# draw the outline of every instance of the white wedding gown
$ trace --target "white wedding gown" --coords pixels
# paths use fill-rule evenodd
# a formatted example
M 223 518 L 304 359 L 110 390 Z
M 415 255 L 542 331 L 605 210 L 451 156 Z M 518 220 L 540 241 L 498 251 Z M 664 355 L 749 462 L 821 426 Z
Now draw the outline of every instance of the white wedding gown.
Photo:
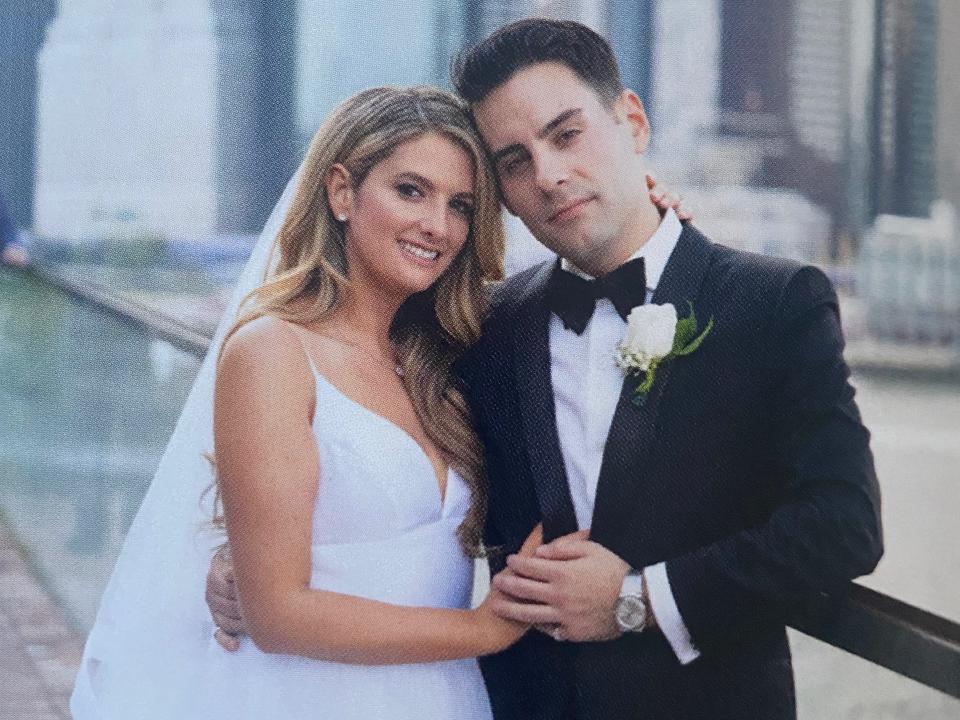
M 263 653 L 246 637 L 237 653 L 225 652 L 212 638 L 214 628 L 209 618 L 193 621 L 197 627 L 184 627 L 171 617 L 168 627 L 178 637 L 115 637 L 103 662 L 95 646 L 111 633 L 108 627 L 97 628 L 97 639 L 91 637 L 70 705 L 77 720 L 178 719 L 341 720 L 488 720 L 491 716 L 486 690 L 475 659 L 425 664 L 360 666 Z M 344 395 L 316 371 L 317 410 L 313 428 L 319 451 L 321 470 L 313 521 L 311 586 L 402 605 L 454 608 L 470 607 L 474 563 L 462 551 L 455 533 L 469 506 L 469 489 L 456 471 L 449 471 L 445 500 L 441 498 L 433 466 L 420 446 L 405 431 Z M 198 601 L 205 591 L 200 583 L 194 589 Z

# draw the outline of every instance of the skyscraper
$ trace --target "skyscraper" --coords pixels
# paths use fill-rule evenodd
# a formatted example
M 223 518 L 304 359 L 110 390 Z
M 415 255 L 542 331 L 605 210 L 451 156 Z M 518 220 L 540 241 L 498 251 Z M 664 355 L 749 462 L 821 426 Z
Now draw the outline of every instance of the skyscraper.
M 256 107 L 251 155 L 256 159 L 248 168 L 251 182 L 260 189 L 251 200 L 252 228 L 257 229 L 262 225 L 298 164 L 301 156 L 295 119 L 296 113 L 297 22 L 296 11 L 297 0 L 256 0 L 254 4 L 255 60 L 254 70 Z
M 331 0 L 321 3 L 297 3 L 296 120 L 300 146 L 304 147 L 331 109 L 340 101 L 362 89 L 380 85 L 431 84 L 449 86 L 448 71 L 450 57 L 465 41 L 466 3 L 434 0 L 412 3 L 401 0 L 384 0 L 373 5 L 363 0 Z
M 655 34 L 655 16 L 656 4 L 655 0 L 609 0 L 607 7 L 608 16 L 606 25 L 607 35 L 619 63 L 624 86 L 637 92 L 645 106 L 650 120 L 654 122 L 652 99 L 653 65 Z
M 51 27 L 39 61 L 40 78 L 35 229 L 42 235 L 75 239 L 153 235 L 193 238 L 257 231 L 296 162 L 292 143 L 293 75 L 291 0 L 206 0 L 167 0 L 163 3 L 134 0 L 110 7 L 101 0 L 76 0 L 63 4 Z
M 721 5 L 720 20 L 720 85 L 719 99 L 721 132 L 736 136 L 779 138 L 787 133 L 789 125 L 789 64 L 793 10 L 793 0 L 775 3 L 764 0 L 724 0 Z
M 873 212 L 927 218 L 930 204 L 936 197 L 936 126 L 937 84 L 936 72 L 937 48 L 937 0 L 878 0 L 876 8 L 876 40 L 875 111 L 871 151 L 874 177 L 872 203 Z
M 938 195 L 951 202 L 956 210 L 960 213 L 960 83 L 955 75 L 960 65 L 960 44 L 956 40 L 960 35 L 960 4 L 953 0 L 940 0 L 939 4 L 937 62 L 937 114 L 936 143 Z
M 714 147 L 718 124 L 718 110 L 720 47 L 720 0 L 690 0 L 675 4 L 654 0 L 652 11 L 651 88 L 649 105 L 655 122 L 651 150 L 652 154 L 665 160 L 664 165 L 691 174 L 700 166 L 707 152 Z
M 37 78 L 36 61 L 45 33 L 46 27 L 56 12 L 56 0 L 9 0 L 0 5 L 0 84 L 0 192 L 5 198 L 13 218 L 21 228 L 32 226 L 34 188 Z
M 501 26 L 526 17 L 543 17 L 557 19 L 578 20 L 603 34 L 609 26 L 607 20 L 608 14 L 616 12 L 613 8 L 618 5 L 627 6 L 637 4 L 637 0 L 478 0 L 466 3 L 465 16 L 466 38 L 469 44 L 475 43 Z
M 789 112 L 789 121 L 798 141 L 825 160 L 838 165 L 846 160 L 847 119 L 850 89 L 851 36 L 854 29 L 851 22 L 851 3 L 847 0 L 805 0 L 794 3 L 788 44 L 789 56 L 788 60 L 787 87 L 780 88 L 788 106 L 783 109 Z
M 848 210 L 849 138 L 852 108 L 852 58 L 856 33 L 862 31 L 853 21 L 857 0 L 804 0 L 792 3 L 786 46 L 787 54 L 784 94 L 787 125 L 783 150 L 778 157 L 769 158 L 760 180 L 774 186 L 795 189 L 828 211 L 832 219 L 834 242 L 831 255 L 839 254 L 838 244 L 840 235 L 858 235 L 852 228 Z

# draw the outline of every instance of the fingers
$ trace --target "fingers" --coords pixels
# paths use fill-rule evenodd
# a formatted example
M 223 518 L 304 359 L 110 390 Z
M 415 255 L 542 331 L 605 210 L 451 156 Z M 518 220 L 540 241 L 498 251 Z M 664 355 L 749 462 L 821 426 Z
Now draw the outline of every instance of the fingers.
M 534 551 L 543 543 L 543 527 L 541 522 L 533 529 L 524 542 L 519 552 L 520 554 L 528 556 L 533 555 Z
M 646 174 L 646 181 L 650 199 L 657 207 L 661 214 L 672 208 L 676 213 L 681 222 L 693 219 L 693 212 L 684 206 L 682 196 L 669 190 L 665 187 L 658 183 L 652 175 Z
M 206 590 L 206 601 L 211 610 L 216 610 L 232 617 L 240 617 L 235 581 L 229 545 L 224 545 L 216 551 L 212 559 L 207 577 Z
M 667 192 L 666 188 L 657 182 L 653 175 L 648 173 L 645 177 L 650 199 L 662 209 L 666 209 L 662 205 L 663 200 Z
M 549 584 L 516 575 L 512 573 L 507 572 L 498 574 L 493 580 L 494 587 L 501 592 L 507 594 L 513 598 L 548 604 L 552 597 L 551 587 Z
M 649 190 L 649 198 L 653 203 L 662 217 L 670 206 L 667 200 L 667 193 L 659 186 L 655 186 Z
M 245 627 L 242 619 L 230 617 L 218 612 L 213 612 L 212 615 L 214 621 L 218 628 L 231 635 L 240 635 L 245 634 Z
M 239 603 L 216 600 L 212 601 L 208 599 L 208 608 L 217 625 L 224 628 L 229 632 L 234 632 L 231 628 L 218 620 L 218 618 L 225 618 L 228 622 L 239 623 L 241 628 L 244 621 L 242 612 Z
M 499 595 L 492 599 L 491 608 L 496 615 L 502 618 L 529 625 L 555 625 L 560 623 L 560 613 L 549 605 L 533 604 L 515 601 L 503 595 Z
M 549 582 L 557 577 L 559 573 L 559 569 L 554 561 L 535 557 L 530 557 L 519 555 L 510 555 L 507 559 L 507 566 L 516 574 L 527 578 L 544 582 Z
M 239 649 L 240 643 L 239 639 L 230 635 L 218 628 L 214 634 L 216 641 L 226 650 L 230 652 L 235 652 Z
M 236 585 L 231 582 L 227 582 L 211 574 L 212 575 L 208 575 L 206 589 L 208 603 L 215 600 L 223 600 L 221 601 L 232 603 L 237 601 L 237 594 Z
M 594 545 L 588 540 L 568 536 L 539 547 L 536 552 L 536 557 L 549 560 L 571 560 L 581 558 L 587 556 Z
M 534 556 L 546 559 L 575 559 L 584 555 L 588 549 L 582 544 L 589 541 L 590 529 L 586 528 L 560 537 L 545 545 L 540 545 Z
M 668 191 L 663 191 L 656 189 L 650 192 L 651 199 L 661 212 L 661 214 L 670 209 L 674 210 L 679 220 L 684 221 L 693 219 L 693 212 L 684 206 L 682 196 L 676 194 Z
M 210 572 L 207 578 L 215 577 L 220 581 L 224 583 L 234 583 L 235 579 L 233 569 L 232 558 L 229 544 L 225 544 L 218 549 L 214 555 L 211 564 Z
M 208 577 L 205 593 L 205 597 L 208 607 L 212 610 L 216 610 L 234 617 L 240 617 L 239 603 L 235 585 L 231 583 L 226 583 L 212 577 Z
M 657 187 L 650 191 L 650 199 L 662 210 L 666 210 L 672 208 L 676 211 L 682 204 L 682 197 L 676 193 Z
M 211 570 L 208 576 L 205 597 L 211 615 L 216 625 L 228 636 L 245 634 L 245 624 L 243 620 L 242 611 L 236 592 L 236 587 L 234 583 L 225 581 Z M 226 642 L 218 638 L 218 642 L 227 650 L 237 649 L 233 645 L 239 646 L 237 642 Z
M 243 628 L 242 623 L 238 620 L 225 616 L 219 613 L 213 613 L 212 615 L 218 629 L 229 635 L 236 636 L 242 634 Z

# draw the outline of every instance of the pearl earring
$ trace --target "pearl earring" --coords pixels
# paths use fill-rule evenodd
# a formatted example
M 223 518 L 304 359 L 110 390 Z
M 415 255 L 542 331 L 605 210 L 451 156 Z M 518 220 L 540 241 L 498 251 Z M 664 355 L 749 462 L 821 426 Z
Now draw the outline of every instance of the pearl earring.
M 347 215 L 345 214 L 339 214 L 337 217 L 338 221 L 342 222 L 346 222 L 347 220 Z

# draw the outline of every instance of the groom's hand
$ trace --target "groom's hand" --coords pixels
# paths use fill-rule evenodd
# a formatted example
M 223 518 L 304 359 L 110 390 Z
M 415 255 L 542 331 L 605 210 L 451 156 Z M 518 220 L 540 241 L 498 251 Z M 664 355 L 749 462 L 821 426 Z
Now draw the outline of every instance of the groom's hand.
M 231 652 L 239 649 L 239 636 L 246 634 L 246 627 L 235 585 L 233 567 L 229 545 L 223 545 L 213 556 L 207 578 L 205 598 L 212 617 L 217 627 L 215 638 L 222 647 Z
M 615 608 L 629 565 L 606 548 L 587 539 L 588 531 L 580 531 L 541 546 L 532 558 L 514 554 L 508 557 L 508 568 L 493 578 L 493 585 L 502 593 L 492 608 L 501 617 L 524 623 L 554 628 L 553 636 L 572 641 L 596 641 L 614 639 L 621 634 L 615 619 Z

